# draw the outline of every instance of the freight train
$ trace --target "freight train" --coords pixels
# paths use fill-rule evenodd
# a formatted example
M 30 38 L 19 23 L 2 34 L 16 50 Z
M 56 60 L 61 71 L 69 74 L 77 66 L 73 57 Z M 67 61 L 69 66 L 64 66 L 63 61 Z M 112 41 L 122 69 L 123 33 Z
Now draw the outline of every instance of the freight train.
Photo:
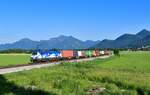
M 107 50 L 102 50 L 96 49 L 94 50 L 37 50 L 33 51 L 31 58 L 31 62 L 34 63 L 49 62 L 64 60 L 76 59 L 83 58 L 94 57 L 106 55 L 110 55 L 110 51 L 106 49 Z

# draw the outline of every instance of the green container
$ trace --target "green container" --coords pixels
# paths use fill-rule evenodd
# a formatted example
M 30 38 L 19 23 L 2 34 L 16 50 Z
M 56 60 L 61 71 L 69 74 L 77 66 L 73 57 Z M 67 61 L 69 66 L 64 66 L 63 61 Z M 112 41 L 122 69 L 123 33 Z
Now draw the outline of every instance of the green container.
M 92 51 L 91 50 L 87 50 L 86 52 L 85 50 L 85 56 L 90 57 L 92 56 Z

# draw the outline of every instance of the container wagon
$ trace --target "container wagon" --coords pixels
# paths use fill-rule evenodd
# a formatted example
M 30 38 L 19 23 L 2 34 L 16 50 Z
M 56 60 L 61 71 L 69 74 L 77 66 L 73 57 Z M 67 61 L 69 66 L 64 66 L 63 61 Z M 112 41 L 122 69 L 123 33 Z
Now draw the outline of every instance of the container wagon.
M 110 53 L 110 51 L 108 50 L 104 50 L 104 54 L 107 55 L 111 54 Z
M 78 51 L 74 50 L 73 51 L 73 57 L 74 59 L 78 58 Z
M 96 56 L 100 56 L 100 54 L 99 49 L 97 49 L 95 50 Z
M 62 50 L 61 53 L 63 59 L 72 59 L 74 56 L 74 51 L 72 50 Z
M 102 50 L 100 50 L 99 54 L 100 52 L 100 56 L 102 56 L 106 53 Z
M 78 53 L 78 58 L 85 58 L 85 54 L 84 51 L 77 51 Z
M 94 57 L 98 56 L 96 54 L 96 51 L 94 49 L 92 52 L 92 56 Z
M 85 53 L 85 57 L 92 57 L 93 53 L 92 55 L 92 50 L 86 50 Z

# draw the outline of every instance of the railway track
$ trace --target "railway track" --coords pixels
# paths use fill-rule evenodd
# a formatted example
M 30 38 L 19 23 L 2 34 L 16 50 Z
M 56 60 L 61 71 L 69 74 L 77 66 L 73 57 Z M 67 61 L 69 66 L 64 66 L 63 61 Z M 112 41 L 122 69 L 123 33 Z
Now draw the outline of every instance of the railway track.
M 93 60 L 97 58 L 101 58 L 102 59 L 110 57 L 111 56 L 105 55 L 107 56 L 102 56 L 89 58 L 79 59 L 68 60 L 64 61 L 54 62 L 46 63 L 48 62 L 43 63 L 33 64 L 25 64 L 13 66 L 11 66 L 0 68 L 0 74 L 4 74 L 16 72 L 27 70 L 30 70 L 35 68 L 39 68 L 51 66 L 57 65 L 61 63 L 62 62 L 75 62 L 88 61 Z

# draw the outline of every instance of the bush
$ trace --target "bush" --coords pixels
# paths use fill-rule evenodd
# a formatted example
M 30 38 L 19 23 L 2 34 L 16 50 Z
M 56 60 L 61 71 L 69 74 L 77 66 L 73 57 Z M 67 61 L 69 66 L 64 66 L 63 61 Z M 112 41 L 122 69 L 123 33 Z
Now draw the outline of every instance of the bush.
M 0 53 L 24 53 L 28 54 L 32 53 L 33 50 L 21 49 L 9 49 L 5 50 L 0 50 Z
M 113 51 L 115 56 L 120 56 L 119 50 L 117 49 L 116 49 Z

